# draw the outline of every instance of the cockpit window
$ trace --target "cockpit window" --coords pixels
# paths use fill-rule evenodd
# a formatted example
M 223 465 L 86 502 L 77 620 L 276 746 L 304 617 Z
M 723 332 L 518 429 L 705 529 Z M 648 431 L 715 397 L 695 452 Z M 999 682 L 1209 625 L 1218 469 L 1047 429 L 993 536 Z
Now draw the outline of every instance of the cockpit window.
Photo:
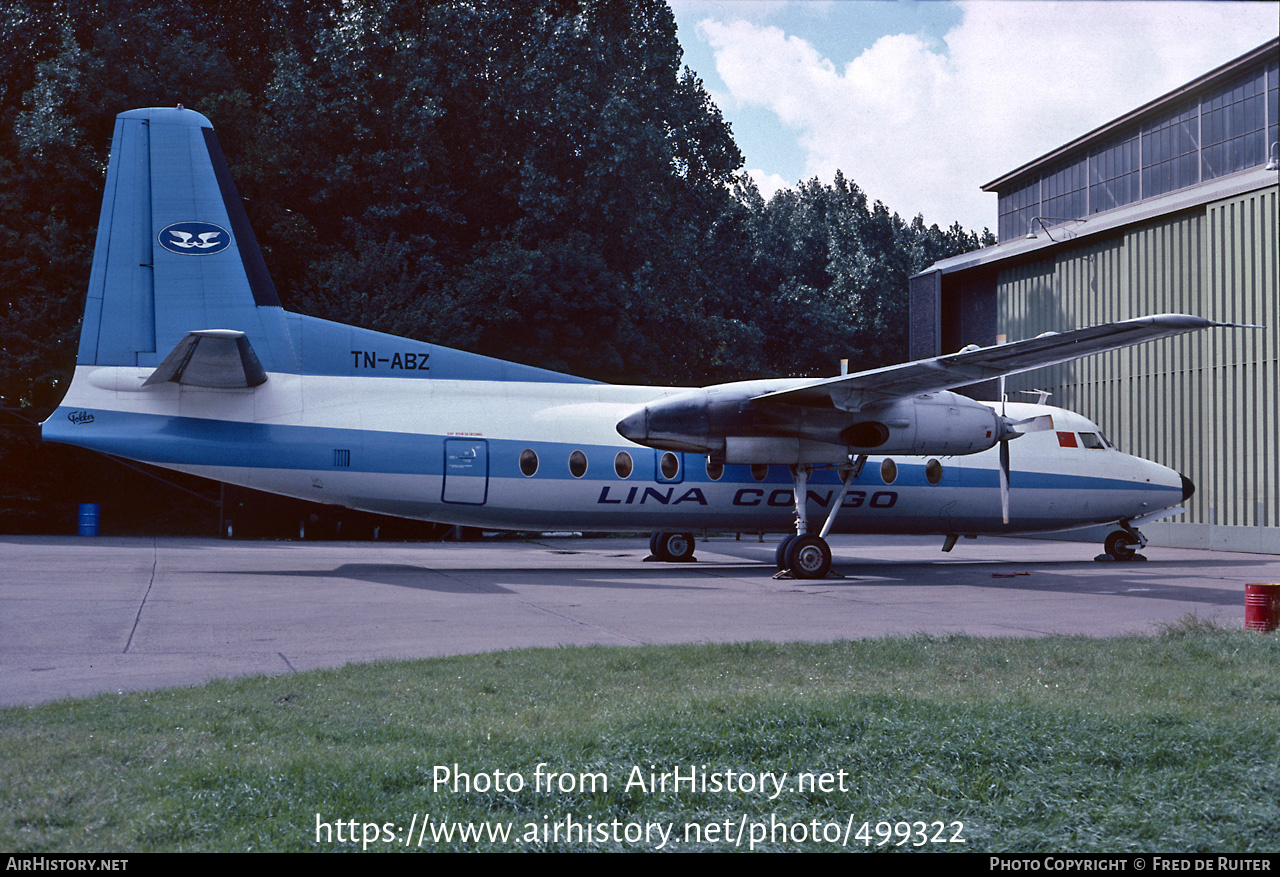
M 1118 447 L 1103 434 L 1098 432 L 1099 437 L 1106 447 L 1118 451 Z
M 1088 449 L 1105 449 L 1105 443 L 1099 438 L 1098 434 L 1087 432 L 1081 432 L 1079 435 L 1083 446 Z
M 1067 448 L 1075 448 L 1078 446 L 1074 432 L 1058 431 L 1057 436 L 1060 447 Z

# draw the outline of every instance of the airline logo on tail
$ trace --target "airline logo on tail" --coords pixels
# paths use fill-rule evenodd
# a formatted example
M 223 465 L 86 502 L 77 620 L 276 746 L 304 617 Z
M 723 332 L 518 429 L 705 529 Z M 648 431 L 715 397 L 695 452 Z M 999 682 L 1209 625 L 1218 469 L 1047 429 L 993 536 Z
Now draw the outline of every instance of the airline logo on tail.
M 209 255 L 222 251 L 230 245 L 231 239 L 227 230 L 215 224 L 201 221 L 184 221 L 167 226 L 159 233 L 158 240 L 162 247 L 171 252 L 183 255 Z

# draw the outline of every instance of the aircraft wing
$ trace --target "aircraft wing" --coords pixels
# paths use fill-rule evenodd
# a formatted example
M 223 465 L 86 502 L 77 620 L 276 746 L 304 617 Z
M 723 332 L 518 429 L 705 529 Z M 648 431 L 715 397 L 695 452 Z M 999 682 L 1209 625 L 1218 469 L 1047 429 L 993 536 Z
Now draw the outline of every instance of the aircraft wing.
M 960 352 L 811 382 L 803 385 L 761 394 L 751 401 L 805 405 L 830 405 L 852 411 L 867 406 L 953 388 L 1068 361 L 1085 356 L 1161 338 L 1211 327 L 1232 327 L 1240 324 L 1220 323 L 1191 315 L 1164 314 L 1143 317 L 1058 333 L 1047 333 L 1030 339 L 982 348 L 967 349 Z

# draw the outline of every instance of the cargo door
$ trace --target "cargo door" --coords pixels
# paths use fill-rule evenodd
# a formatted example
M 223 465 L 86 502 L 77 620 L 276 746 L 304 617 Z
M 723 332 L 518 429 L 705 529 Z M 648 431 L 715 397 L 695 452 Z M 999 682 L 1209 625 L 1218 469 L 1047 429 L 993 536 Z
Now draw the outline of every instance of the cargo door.
M 487 441 L 480 439 L 446 439 L 445 446 L 444 474 L 442 500 L 448 503 L 483 505 L 487 499 L 488 464 Z

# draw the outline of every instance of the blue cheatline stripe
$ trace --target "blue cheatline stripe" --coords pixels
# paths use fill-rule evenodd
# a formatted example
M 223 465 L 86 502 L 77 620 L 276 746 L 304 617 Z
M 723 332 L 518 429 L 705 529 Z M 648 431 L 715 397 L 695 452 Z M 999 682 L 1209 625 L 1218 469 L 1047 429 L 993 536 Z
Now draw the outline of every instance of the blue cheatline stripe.
M 336 450 L 349 451 L 343 471 L 440 476 L 444 471 L 445 436 L 312 426 L 267 424 L 111 411 L 59 408 L 42 427 L 45 440 L 81 446 L 119 456 L 159 464 L 218 466 L 295 470 L 333 470 Z M 518 458 L 526 447 L 539 455 L 539 467 L 530 480 L 631 484 L 656 482 L 658 454 L 649 448 L 627 447 L 635 467 L 629 479 L 617 478 L 613 459 L 622 446 L 510 440 L 484 437 L 489 446 L 489 477 L 523 479 Z M 1057 490 L 1159 490 L 1177 494 L 1181 487 L 1094 476 L 1013 471 L 1012 489 Z M 945 468 L 941 487 L 998 488 L 999 478 L 996 469 Z M 728 465 L 719 483 L 745 485 L 792 485 L 787 466 L 772 465 L 764 482 L 756 482 L 747 465 Z M 923 463 L 909 463 L 897 456 L 899 474 L 891 489 L 927 487 Z M 683 484 L 711 484 L 701 455 L 683 454 Z M 571 451 L 582 450 L 589 460 L 585 478 L 576 480 L 567 467 Z M 856 483 L 860 487 L 884 487 L 875 465 L 869 463 Z M 819 470 L 809 479 L 813 487 L 829 487 L 840 483 L 834 470 Z

